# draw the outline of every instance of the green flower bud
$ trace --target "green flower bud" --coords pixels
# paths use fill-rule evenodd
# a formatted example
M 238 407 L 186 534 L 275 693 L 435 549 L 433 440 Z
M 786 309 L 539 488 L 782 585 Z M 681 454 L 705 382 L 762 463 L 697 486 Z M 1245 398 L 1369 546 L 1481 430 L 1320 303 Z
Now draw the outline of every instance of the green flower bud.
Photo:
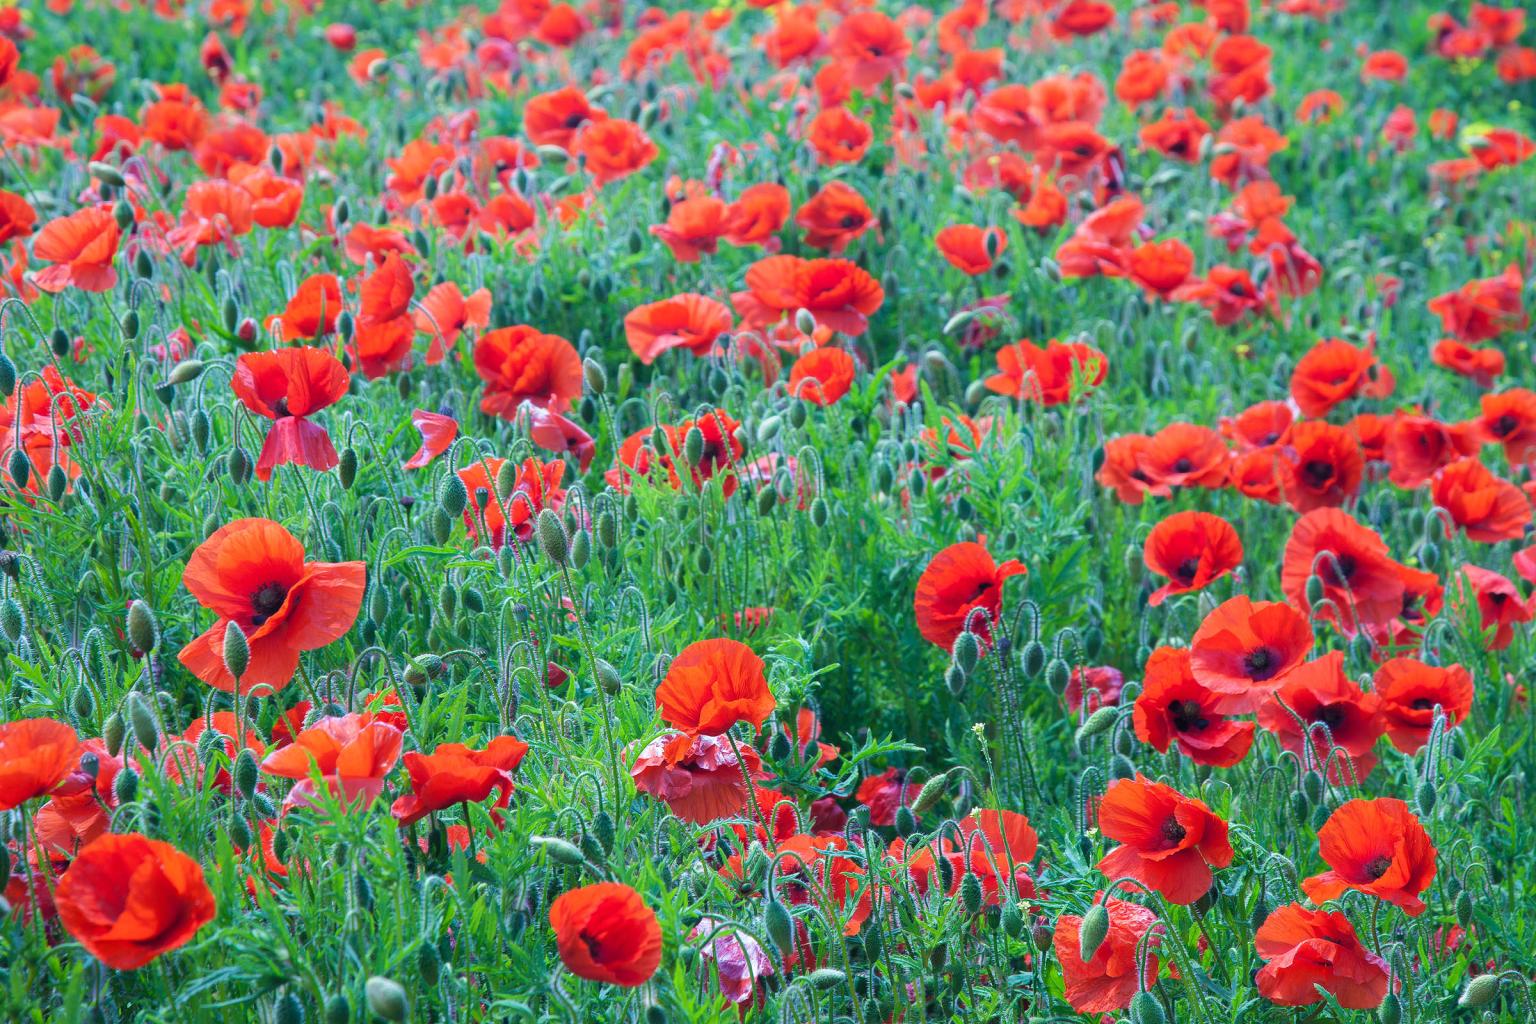
M 787 956 L 794 952 L 794 925 L 790 913 L 778 899 L 770 896 L 764 906 L 764 926 L 766 933 L 782 955 Z
M 113 781 L 113 792 L 116 803 L 120 806 L 134 801 L 137 794 L 139 778 L 138 774 L 132 767 L 125 765 L 118 772 Z
M 558 514 L 550 508 L 541 509 L 536 519 L 535 528 L 536 537 L 546 559 L 557 565 L 565 564 L 570 554 L 569 541 L 563 524 Z
M 915 833 L 917 829 L 916 815 L 910 807 L 903 805 L 898 808 L 894 816 L 894 824 L 897 834 L 903 838 L 909 837 Z
M 18 489 L 25 489 L 30 478 L 31 464 L 23 449 L 19 447 L 12 451 L 8 464 L 8 468 L 11 479 Z
M 605 394 L 608 384 L 606 371 L 601 363 L 593 358 L 589 357 L 583 361 L 583 374 L 587 389 L 594 395 L 599 397 Z
M 831 968 L 821 968 L 810 973 L 808 980 L 812 987 L 823 990 L 829 990 L 844 985 L 847 977 L 843 971 Z
M 1022 647 L 1020 654 L 1021 668 L 1027 678 L 1036 678 L 1044 667 L 1046 662 L 1047 654 L 1045 646 L 1039 640 L 1031 640 Z
M 324 1011 L 325 1024 L 349 1024 L 351 1017 L 350 1006 L 348 1001 L 344 995 L 338 993 L 331 996 L 326 1000 Z
M 247 746 L 241 750 L 235 760 L 231 773 L 236 790 L 247 800 L 254 798 L 259 776 L 259 768 L 253 751 Z
M 0 352 L 0 398 L 7 397 L 14 392 L 17 380 L 17 369 L 6 353 Z
M 223 638 L 222 653 L 224 663 L 238 685 L 250 662 L 250 650 L 248 640 L 239 625 L 232 620 L 227 623 Z
M 1132 999 L 1129 1009 L 1131 1021 L 1135 1024 L 1166 1024 L 1166 1015 L 1161 1004 L 1156 997 L 1149 992 L 1143 991 L 1137 993 Z
M 273 1018 L 274 1024 L 305 1024 L 305 1014 L 303 1005 L 298 996 L 292 993 L 288 993 L 279 999 L 275 1005 Z
M 1098 709 L 1086 719 L 1076 732 L 1076 738 L 1079 743 L 1102 733 L 1113 727 L 1118 717 L 1119 709 L 1113 706 L 1105 706 Z
M 1465 1008 L 1477 1008 L 1488 1004 L 1496 998 L 1501 982 L 1500 977 L 1495 974 L 1481 974 L 1469 980 L 1457 1001 L 1458 1005 Z
M 1388 992 L 1377 1012 L 1378 1024 L 1400 1024 L 1402 1017 L 1401 1001 L 1396 993 Z
M 167 378 L 167 383 L 173 386 L 178 386 L 192 381 L 198 378 L 204 371 L 204 363 L 197 359 L 187 359 L 180 362 L 172 369 Z
M 406 1020 L 409 1013 L 409 1005 L 404 988 L 392 979 L 374 976 L 367 979 L 365 986 L 366 1003 L 371 1012 L 387 1021 L 399 1023 Z
M 584 863 L 585 857 L 578 847 L 566 840 L 557 837 L 541 836 L 534 836 L 529 840 L 533 846 L 546 850 L 553 859 L 561 863 L 572 865 L 578 865 Z
M 1101 903 L 1095 902 L 1084 915 L 1081 921 L 1079 931 L 1079 952 L 1083 962 L 1091 961 L 1107 936 L 1109 921 L 1107 908 Z
M 228 456 L 228 471 L 231 479 L 237 486 L 245 484 L 251 476 L 252 466 L 249 454 L 241 445 L 236 444 Z
M 596 659 L 597 682 L 600 688 L 606 693 L 612 695 L 618 694 L 622 687 L 622 678 L 615 666 L 603 659 Z
M 126 737 L 126 727 L 123 717 L 114 711 L 105 721 L 103 725 L 103 740 L 108 753 L 114 757 L 119 755 Z
M 1071 669 L 1065 659 L 1057 657 L 1051 659 L 1046 668 L 1046 683 L 1052 690 L 1058 693 L 1064 692 L 1070 681 Z
M 967 914 L 973 916 L 979 912 L 982 904 L 983 895 L 980 882 L 975 873 L 968 871 L 963 876 L 959 892 L 961 904 Z
M 147 701 L 138 691 L 129 693 L 125 701 L 125 707 L 128 721 L 139 744 L 147 750 L 154 750 L 158 746 L 159 736 L 158 725 Z

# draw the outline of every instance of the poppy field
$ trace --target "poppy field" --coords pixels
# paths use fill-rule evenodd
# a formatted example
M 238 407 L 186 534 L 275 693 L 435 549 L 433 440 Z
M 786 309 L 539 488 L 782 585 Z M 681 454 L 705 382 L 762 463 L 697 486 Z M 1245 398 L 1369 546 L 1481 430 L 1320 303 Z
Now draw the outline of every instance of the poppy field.
M 1536 297 L 1536 28 L 1513 0 L 931 0 L 500 0 L 0 0 L 0 1021 L 954 1024 L 1421 1024 L 1536 1021 L 1536 739 L 1528 678 L 1536 656 Z

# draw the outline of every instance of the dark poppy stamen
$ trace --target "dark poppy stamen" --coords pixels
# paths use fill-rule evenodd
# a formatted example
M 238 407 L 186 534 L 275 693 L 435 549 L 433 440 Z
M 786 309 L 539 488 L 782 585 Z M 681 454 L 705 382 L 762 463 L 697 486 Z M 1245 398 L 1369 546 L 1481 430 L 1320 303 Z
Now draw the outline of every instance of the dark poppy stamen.
M 259 626 L 263 624 L 284 605 L 289 589 L 276 581 L 265 584 L 252 594 L 251 601 L 253 611 L 252 620 L 254 625 Z
M 1374 881 L 1382 877 L 1392 866 L 1392 859 L 1383 855 L 1379 855 L 1365 865 L 1364 870 L 1369 879 Z
M 1162 828 L 1162 834 L 1169 842 L 1176 843 L 1182 842 L 1187 834 L 1186 829 L 1178 822 L 1176 818 L 1170 817 L 1165 822 Z

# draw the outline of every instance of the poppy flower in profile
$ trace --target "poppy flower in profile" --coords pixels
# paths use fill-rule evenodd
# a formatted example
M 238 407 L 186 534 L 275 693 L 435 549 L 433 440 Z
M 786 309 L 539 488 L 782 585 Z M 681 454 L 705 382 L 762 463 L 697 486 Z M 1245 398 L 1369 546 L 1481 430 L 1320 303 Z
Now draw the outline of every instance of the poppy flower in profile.
M 999 371 L 985 379 L 986 387 L 993 392 L 1016 398 L 1027 398 L 1046 406 L 1060 405 L 1092 392 L 1107 378 L 1108 358 L 1097 349 L 1083 342 L 1062 343 L 1052 338 L 1043 349 L 1027 339 L 999 348 L 996 357 Z
M 1443 714 L 1447 728 L 1456 726 L 1471 713 L 1474 689 L 1471 673 L 1462 665 L 1435 666 L 1407 657 L 1390 658 L 1378 666 L 1373 676 L 1373 689 L 1379 698 L 1388 738 L 1398 750 L 1411 755 L 1422 749 L 1429 741 L 1438 707 Z
M 1466 563 L 1461 568 L 1458 583 L 1465 595 L 1468 586 L 1479 610 L 1482 631 L 1495 630 L 1489 642 L 1489 649 L 1495 651 L 1506 649 L 1513 640 L 1513 625 L 1530 621 L 1536 611 L 1522 599 L 1514 584 L 1504 575 Z
M 584 386 L 580 355 L 569 341 L 557 335 L 545 334 L 527 324 L 487 331 L 476 343 L 473 357 L 476 371 L 485 383 L 480 402 L 481 411 L 510 420 L 524 400 L 561 413 L 581 394 Z
M 1280 490 L 1293 509 L 1305 513 L 1317 508 L 1341 506 L 1356 496 L 1364 476 L 1365 459 L 1359 443 L 1349 429 L 1322 421 L 1306 421 L 1293 425 L 1281 449 L 1283 456 L 1277 465 Z
M 532 443 L 546 451 L 557 453 L 570 452 L 576 456 L 579 470 L 584 474 L 588 469 L 596 450 L 596 442 L 586 431 L 562 415 L 525 401 L 518 409 L 514 420 L 527 434 Z
M 1436 507 L 1447 511 L 1455 524 L 1463 529 L 1469 539 L 1475 542 L 1490 543 L 1522 537 L 1532 520 L 1531 508 L 1524 491 L 1518 486 L 1495 476 L 1475 457 L 1466 457 L 1451 463 L 1437 473 L 1432 483 L 1431 494 Z
M 350 378 L 342 363 L 328 352 L 320 349 L 298 347 L 240 355 L 230 384 L 236 396 L 252 413 L 272 420 L 255 468 L 257 478 L 266 482 L 278 465 L 298 464 L 324 473 L 338 464 L 338 457 L 327 431 L 307 417 L 333 404 L 346 394 Z
M 1291 395 L 1305 416 L 1322 417 L 1338 404 L 1356 396 L 1383 397 L 1391 394 L 1396 383 L 1390 371 L 1370 352 L 1341 339 L 1327 339 L 1317 343 L 1298 362 L 1291 376 Z
M 983 638 L 990 637 L 992 624 L 1000 620 L 1003 586 L 1008 578 L 1026 573 L 1026 567 L 1015 559 L 998 564 L 981 543 L 961 542 L 949 546 L 937 553 L 921 574 L 914 594 L 914 610 L 919 633 L 928 641 L 946 649 L 951 648 L 960 633 L 968 630 Z
M 1098 808 L 1099 828 L 1107 838 L 1122 843 L 1099 860 L 1098 869 L 1109 878 L 1133 877 L 1178 905 L 1188 905 L 1207 893 L 1214 881 L 1212 870 L 1229 866 L 1233 857 L 1227 822 L 1212 812 L 1202 801 L 1185 796 L 1171 787 L 1148 780 L 1138 773 L 1134 779 L 1119 779 L 1109 786 Z
M 16 239 L 24 238 L 32 234 L 37 220 L 37 213 L 28 201 L 16 193 L 0 189 L 0 245 L 5 245 Z
M 1250 750 L 1255 730 L 1254 723 L 1229 719 L 1223 709 L 1225 698 L 1198 681 L 1192 673 L 1188 649 L 1160 647 L 1153 650 L 1144 669 L 1143 687 L 1133 707 L 1133 721 L 1137 737 L 1160 752 L 1165 752 L 1175 743 L 1182 754 L 1197 764 L 1213 767 L 1230 767 L 1240 762 Z
M 1143 146 L 1153 149 L 1166 156 L 1189 163 L 1197 162 L 1200 158 L 1202 141 L 1212 132 L 1210 124 L 1191 108 L 1165 110 L 1158 120 L 1143 125 L 1139 133 L 1139 138 Z
M 33 799 L 47 794 L 62 783 L 78 763 L 81 747 L 77 734 L 69 725 L 47 718 L 33 718 L 0 723 L 0 812 L 12 810 Z
M 1326 508 L 1309 512 L 1296 521 L 1284 551 L 1281 575 L 1282 590 L 1290 604 L 1334 625 L 1347 635 L 1353 636 L 1359 626 L 1377 626 L 1391 621 L 1402 609 L 1405 590 L 1420 577 L 1433 575 L 1412 570 L 1392 559 L 1383 538 L 1340 509 Z M 1323 600 L 1330 603 L 1314 606 L 1307 595 L 1307 580 L 1314 575 L 1323 583 Z
M 1484 441 L 1500 444 L 1510 465 L 1518 466 L 1536 459 L 1536 392 L 1523 388 L 1510 388 L 1497 394 L 1482 396 L 1480 400 L 1481 414 L 1476 421 L 1479 434 Z
M 54 264 L 34 274 L 36 287 L 47 293 L 58 293 L 71 286 L 87 292 L 105 292 L 117 283 L 117 273 L 113 265 L 122 233 L 109 206 L 94 206 L 50 221 L 39 230 L 33 242 L 32 256 L 36 260 Z
M 711 354 L 720 338 L 731 329 L 733 320 L 730 308 L 716 300 L 697 293 L 683 293 L 670 298 L 638 306 L 625 316 L 624 323 L 626 340 L 643 365 L 650 365 L 664 352 L 682 347 L 700 358 Z
M 218 617 L 213 626 L 181 649 L 178 660 L 195 676 L 216 689 L 234 691 L 236 683 L 222 657 L 227 624 L 234 622 L 246 636 L 249 649 L 249 665 L 238 683 L 241 694 L 260 686 L 280 690 L 292 680 L 301 652 L 321 648 L 342 637 L 352 626 L 360 609 L 365 586 L 365 562 L 336 563 L 306 562 L 303 544 L 279 524 L 264 518 L 239 519 L 219 529 L 194 551 L 183 572 L 183 582 L 198 602 Z
M 791 394 L 815 405 L 833 405 L 845 396 L 851 388 L 856 372 L 856 362 L 847 351 L 832 345 L 813 349 L 799 358 L 791 369 L 789 387 Z
M 1324 1001 L 1319 988 L 1333 996 L 1345 1009 L 1374 1009 L 1384 1001 L 1389 986 L 1389 966 L 1384 960 L 1363 946 L 1347 916 L 1339 912 L 1310 909 L 1299 903 L 1290 903 L 1271 912 L 1255 933 L 1256 951 L 1265 964 L 1254 977 L 1261 996 L 1280 1006 L 1306 1006 Z
M 1435 878 L 1437 850 L 1421 822 L 1403 801 L 1389 798 L 1350 800 L 1337 808 L 1318 832 L 1319 852 L 1330 870 L 1302 881 L 1302 889 L 1315 904 L 1335 899 L 1351 889 L 1372 895 L 1402 908 L 1408 916 L 1417 916 L 1427 909 L 1420 896 Z
M 950 264 L 968 275 L 975 276 L 992 269 L 996 260 L 1007 248 L 1007 234 L 996 228 L 984 228 L 969 224 L 946 226 L 935 235 L 935 242 L 941 254 Z
M 1189 642 L 1191 674 L 1204 686 L 1222 697 L 1225 710 L 1240 713 L 1254 710 L 1288 672 L 1303 663 L 1315 640 L 1306 615 L 1283 602 L 1254 602 L 1245 595 L 1238 595 L 1217 606 L 1205 617 Z
M 513 789 L 512 775 L 529 749 L 527 745 L 509 734 L 493 738 L 481 751 L 459 743 L 439 744 L 431 754 L 409 752 L 404 755 L 404 762 L 410 778 L 411 792 L 396 799 L 392 804 L 391 813 L 404 828 L 433 813 L 461 803 L 479 803 L 496 793 L 495 807 L 506 807 Z
M 984 905 L 996 906 L 1033 895 L 1034 885 L 1028 871 L 1038 849 L 1038 835 L 1026 816 L 1012 811 L 984 809 L 962 817 L 956 824 L 958 836 L 945 835 L 939 842 L 922 849 L 907 864 L 920 889 L 926 889 L 938 859 L 947 861 L 951 869 L 949 895 L 957 894 L 968 872 L 981 882 Z
M 422 437 L 422 443 L 417 452 L 401 467 L 407 471 L 423 468 L 449 448 L 458 435 L 459 425 L 453 417 L 415 408 L 412 414 L 412 422 Z
M 1065 984 L 1064 997 L 1078 1014 L 1104 1014 L 1126 1009 L 1137 992 L 1151 987 L 1155 983 L 1160 960 L 1155 951 L 1160 946 L 1161 928 L 1154 912 L 1137 904 L 1107 897 L 1102 902 L 1108 914 L 1108 931 L 1090 961 L 1083 961 L 1081 954 L 1081 916 L 1066 914 L 1058 916 L 1053 936 L 1054 951 L 1060 964 Z M 1137 969 L 1143 937 L 1155 928 L 1154 934 L 1146 940 L 1145 968 L 1138 977 Z
M 489 323 L 492 301 L 489 290 L 484 287 L 465 297 L 456 282 L 446 281 L 431 288 L 415 310 L 414 319 L 417 331 L 428 335 L 431 339 L 425 360 L 428 366 L 440 364 L 466 329 L 483 330 Z
M 630 987 L 642 986 L 655 972 L 660 963 L 663 943 L 659 920 L 638 892 L 623 883 L 603 882 L 563 892 L 550 906 L 549 916 L 561 960 L 570 972 L 587 980 Z
M 1243 548 L 1237 532 L 1225 519 L 1209 513 L 1185 510 L 1166 517 L 1150 530 L 1144 548 L 1144 561 L 1149 571 L 1169 581 L 1148 596 L 1148 603 L 1155 607 L 1172 595 L 1201 589 L 1240 566 L 1243 558 Z
M 1372 749 L 1384 730 L 1378 695 L 1365 692 L 1344 673 L 1344 652 L 1332 651 L 1291 671 L 1257 711 L 1258 725 L 1277 737 L 1282 747 L 1299 755 L 1309 767 L 1329 763 L 1330 777 L 1349 778 L 1349 772 L 1332 756 L 1337 749 L 1353 760 L 1354 775 L 1363 779 L 1376 765 Z
M 660 150 L 637 123 L 619 118 L 609 118 L 598 121 L 589 121 L 577 131 L 574 140 L 574 155 L 584 159 L 584 167 L 596 186 L 601 187 L 637 172 L 654 160 Z
M 774 251 L 778 246 L 777 235 L 788 221 L 791 211 L 791 198 L 785 187 L 771 181 L 748 186 L 727 209 L 723 239 L 731 245 L 739 247 L 763 245 Z
M 1429 300 L 1428 309 L 1440 319 L 1443 331 L 1454 339 L 1466 343 L 1477 343 L 1493 339 L 1506 332 L 1523 330 L 1531 323 L 1523 302 L 1524 279 L 1518 265 L 1511 264 L 1502 274 L 1469 282 L 1456 291 L 1446 293 Z
M 269 752 L 260 764 L 263 773 L 297 781 L 285 804 L 307 805 L 315 792 L 313 778 L 317 773 L 335 798 L 349 803 L 363 797 L 372 802 L 383 791 L 385 777 L 399 761 L 403 739 L 401 728 L 383 719 L 387 716 L 364 712 L 335 717 L 323 717 L 294 736 L 291 742 Z
M 705 195 L 691 198 L 686 198 L 672 206 L 664 223 L 650 226 L 650 233 L 664 242 L 678 261 L 684 263 L 698 262 L 702 254 L 715 254 L 720 239 L 727 230 L 728 206 L 718 197 Z
M 1116 15 L 1114 6 L 1102 0 L 1070 0 L 1056 9 L 1050 21 L 1050 32 L 1057 40 L 1091 36 L 1103 31 L 1114 23 Z
M 722 735 L 739 722 L 749 723 L 756 731 L 774 710 L 776 703 L 767 683 L 764 663 L 748 646 L 735 640 L 719 638 L 694 642 L 673 659 L 666 675 L 655 694 L 663 721 L 691 735 Z
M 280 320 L 283 340 L 288 342 L 316 340 L 334 331 L 343 303 L 339 280 L 333 274 L 323 273 L 310 276 L 302 282 L 280 316 L 268 319 L 268 327 L 275 320 Z
M 352 347 L 359 368 L 366 377 L 374 379 L 407 367 L 410 361 L 415 324 L 409 312 L 415 286 L 410 268 L 397 253 L 387 254 L 377 269 L 363 281 L 360 291 L 360 307 Z
M 108 968 L 124 971 L 137 970 L 165 953 L 185 944 L 216 915 L 216 903 L 198 862 L 170 845 L 136 833 L 118 834 L 104 834 L 83 848 L 60 878 L 54 895 L 59 919 L 65 930 Z
M 861 161 L 875 139 L 873 129 L 868 123 L 842 105 L 823 108 L 812 120 L 807 129 L 806 138 L 822 165 L 834 165 Z
M 751 746 L 740 747 L 740 759 L 728 740 L 720 736 L 673 733 L 657 737 L 641 751 L 630 771 L 637 790 L 666 803 L 671 812 L 682 820 L 701 825 L 739 815 L 746 809 L 748 794 L 742 767 L 753 780 L 765 778 L 757 751 Z
M 1193 272 L 1194 256 L 1188 245 L 1178 239 L 1168 239 L 1161 242 L 1149 242 L 1133 249 L 1127 257 L 1126 275 L 1151 296 L 1166 298 L 1187 281 Z
M 813 248 L 827 250 L 834 255 L 842 252 L 850 243 L 876 224 L 876 219 L 864 198 L 855 190 L 843 182 L 834 180 L 828 183 L 796 211 L 795 223 L 805 232 L 805 244 Z
M 1474 423 L 1446 424 L 1428 416 L 1400 413 L 1392 417 L 1386 426 L 1381 456 L 1389 465 L 1389 478 L 1396 486 L 1406 489 L 1415 489 L 1424 485 L 1441 469 L 1463 456 L 1478 454 L 1481 443 Z

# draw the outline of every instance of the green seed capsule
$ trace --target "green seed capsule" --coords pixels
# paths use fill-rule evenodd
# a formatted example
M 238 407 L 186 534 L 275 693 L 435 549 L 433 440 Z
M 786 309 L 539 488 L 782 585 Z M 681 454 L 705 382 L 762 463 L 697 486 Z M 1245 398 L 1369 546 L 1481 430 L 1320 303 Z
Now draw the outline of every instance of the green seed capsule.
M 344 995 L 338 993 L 331 996 L 326 1000 L 324 1011 L 325 1020 L 326 1024 L 349 1024 L 351 1019 L 350 1004 Z

